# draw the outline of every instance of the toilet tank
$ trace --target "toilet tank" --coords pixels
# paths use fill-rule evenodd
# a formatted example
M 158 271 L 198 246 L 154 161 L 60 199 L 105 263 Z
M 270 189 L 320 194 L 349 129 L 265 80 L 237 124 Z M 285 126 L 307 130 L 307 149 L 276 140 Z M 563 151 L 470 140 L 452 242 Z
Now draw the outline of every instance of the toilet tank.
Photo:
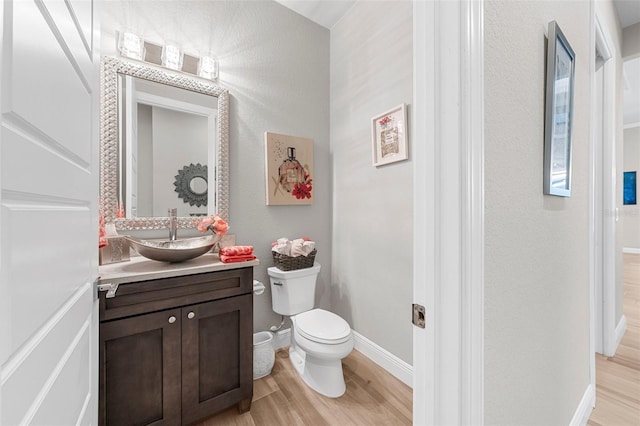
M 268 268 L 268 272 L 270 279 L 270 284 L 272 299 L 272 307 L 273 311 L 281 315 L 290 316 L 313 309 L 314 305 L 316 281 L 321 265 L 316 262 L 313 267 L 289 271 L 283 271 L 275 267 Z

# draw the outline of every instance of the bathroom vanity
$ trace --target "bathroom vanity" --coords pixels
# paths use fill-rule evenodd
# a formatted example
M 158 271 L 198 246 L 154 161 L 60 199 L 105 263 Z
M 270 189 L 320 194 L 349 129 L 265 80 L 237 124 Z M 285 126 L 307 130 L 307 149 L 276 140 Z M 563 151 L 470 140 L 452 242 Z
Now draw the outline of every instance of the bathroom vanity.
M 162 425 L 192 424 L 237 403 L 240 413 L 249 410 L 253 391 L 252 367 L 253 304 L 252 300 L 253 268 L 259 261 L 223 264 L 215 254 L 207 254 L 192 260 L 179 263 L 162 263 L 135 256 L 130 262 L 100 266 L 99 321 L 100 346 L 99 361 L 99 425 L 147 424 Z

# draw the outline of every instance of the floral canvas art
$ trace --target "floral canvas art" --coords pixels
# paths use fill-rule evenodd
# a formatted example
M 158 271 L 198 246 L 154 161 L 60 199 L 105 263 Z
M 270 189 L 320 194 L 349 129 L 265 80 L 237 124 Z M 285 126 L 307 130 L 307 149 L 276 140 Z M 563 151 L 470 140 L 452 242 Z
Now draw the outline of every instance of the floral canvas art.
M 313 140 L 308 138 L 290 136 L 266 132 L 265 137 L 266 185 L 266 205 L 309 205 L 313 203 L 314 186 L 313 177 Z

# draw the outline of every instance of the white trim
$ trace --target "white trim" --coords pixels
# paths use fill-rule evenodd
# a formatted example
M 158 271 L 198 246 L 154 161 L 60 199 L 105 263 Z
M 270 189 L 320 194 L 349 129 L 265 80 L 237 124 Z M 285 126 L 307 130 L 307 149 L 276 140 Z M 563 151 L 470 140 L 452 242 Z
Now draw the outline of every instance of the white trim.
M 595 404 L 595 389 L 594 385 L 590 384 L 587 387 L 570 423 L 568 424 L 571 426 L 581 426 L 587 424 L 592 411 Z
M 465 32 L 461 46 L 465 54 L 461 55 L 462 61 L 463 83 L 461 96 L 463 113 L 461 123 L 462 130 L 461 149 L 465 162 L 461 171 L 464 178 L 462 192 L 464 209 L 462 216 L 462 294 L 461 301 L 463 322 L 462 359 L 461 373 L 463 394 L 461 416 L 462 424 L 476 425 L 482 424 L 484 417 L 484 229 L 484 63 L 483 13 L 484 7 L 483 1 L 467 1 L 462 3 L 463 22 L 467 25 L 460 30 Z
M 602 190 L 602 206 L 595 206 L 595 223 L 602 223 L 602 241 L 601 256 L 596 256 L 595 262 L 601 262 L 602 279 L 603 315 L 603 355 L 612 356 L 615 350 L 614 345 L 615 317 L 616 253 L 616 224 L 615 215 L 610 213 L 617 211 L 616 163 L 615 124 L 615 109 L 616 65 L 614 60 L 616 52 L 611 41 L 610 32 L 602 23 L 597 13 L 594 13 L 595 25 L 595 44 L 604 61 L 603 66 L 604 77 L 603 100 L 603 145 L 601 166 Z M 595 281 L 596 289 L 599 283 Z M 596 157 L 593 161 L 595 166 Z
M 590 331 L 589 354 L 589 364 L 590 368 L 589 377 L 590 387 L 595 388 L 596 384 L 595 358 L 596 346 L 596 333 L 598 328 L 596 324 L 596 304 L 598 299 L 596 291 L 601 280 L 601 266 L 600 245 L 597 236 L 601 228 L 601 222 L 599 196 L 600 192 L 599 185 L 597 160 L 599 157 L 597 148 L 596 103 L 596 54 L 595 49 L 591 49 L 590 63 L 591 103 L 591 121 L 589 155 L 589 168 L 590 172 L 589 187 L 589 297 L 590 308 L 589 325 Z M 591 46 L 597 46 L 596 35 L 595 4 L 591 0 L 590 5 L 590 20 L 592 24 L 592 29 L 590 33 L 591 41 Z
M 290 346 L 291 336 L 291 328 L 280 330 L 274 334 L 274 349 L 276 350 Z
M 354 338 L 355 349 L 360 352 L 373 362 L 407 385 L 412 387 L 413 381 L 413 367 L 409 364 L 399 358 L 365 337 L 356 331 L 352 331 Z M 287 328 L 276 332 L 274 338 L 274 349 L 276 350 L 290 346 L 291 328 Z
M 640 122 L 636 122 L 634 123 L 630 123 L 623 125 L 623 130 L 639 127 L 640 127 Z
M 410 387 L 413 387 L 413 367 L 407 363 L 354 330 L 353 333 L 356 349 L 372 361 Z
M 435 267 L 436 263 L 435 230 L 436 182 L 435 139 L 435 124 L 436 108 L 434 100 L 436 93 L 435 60 L 436 32 L 437 20 L 435 16 L 436 2 L 428 2 L 415 0 L 413 4 L 413 91 L 412 149 L 413 163 L 413 183 L 414 187 L 413 202 L 413 227 L 414 231 L 413 254 L 413 303 L 424 305 L 427 318 L 425 329 L 413 327 L 413 367 L 414 371 L 413 394 L 413 423 L 419 425 L 435 425 L 439 384 L 436 383 L 437 359 L 435 339 L 438 325 L 435 320 L 437 312 Z
M 636 254 L 640 254 L 640 248 L 630 248 L 626 247 L 624 248 L 623 249 L 623 253 Z
M 217 116 L 218 110 L 217 108 L 212 108 L 192 103 L 185 102 L 175 99 L 142 91 L 136 89 L 133 101 L 137 104 L 142 104 L 154 107 L 159 107 L 176 111 L 183 113 L 206 117 Z M 132 81 L 136 78 L 131 76 L 126 76 L 127 79 Z
M 615 329 L 615 338 L 614 343 L 615 341 L 614 351 L 613 351 L 615 355 L 615 353 L 626 331 L 627 326 L 627 322 L 625 314 L 624 316 L 623 314 Z
M 426 307 L 426 329 L 414 328 L 414 378 L 413 419 L 415 424 L 483 424 L 483 275 L 483 74 L 483 1 L 452 0 L 429 2 L 414 1 L 414 118 L 413 122 L 414 198 L 414 301 Z

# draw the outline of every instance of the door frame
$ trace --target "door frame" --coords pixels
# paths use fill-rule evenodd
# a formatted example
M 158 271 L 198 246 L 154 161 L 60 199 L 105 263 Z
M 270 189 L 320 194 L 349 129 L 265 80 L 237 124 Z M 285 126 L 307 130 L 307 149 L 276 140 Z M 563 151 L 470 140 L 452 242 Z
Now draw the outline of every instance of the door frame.
M 483 122 L 483 0 L 465 0 L 424 2 L 414 0 L 414 103 L 413 107 L 414 215 L 414 301 L 426 308 L 426 329 L 414 328 L 413 344 L 414 376 L 413 399 L 413 424 L 483 424 L 483 408 L 484 321 L 483 314 L 484 265 Z
M 596 333 L 602 333 L 602 348 L 604 356 L 614 356 L 617 344 L 615 328 L 616 242 L 616 224 L 617 220 L 616 195 L 615 93 L 616 83 L 616 64 L 614 60 L 616 53 L 609 31 L 594 9 L 593 14 L 593 58 L 591 62 L 591 84 L 592 92 L 590 158 L 590 231 L 589 235 L 590 253 L 590 381 L 594 390 L 596 385 L 595 350 Z M 595 56 L 596 51 L 602 56 L 603 88 L 603 101 L 602 117 L 598 117 L 597 109 Z M 602 322 L 596 323 L 596 307 L 602 304 Z M 599 146 L 598 128 L 595 123 L 602 118 L 601 134 L 602 146 Z M 597 235 L 602 235 L 602 241 L 598 241 Z M 602 152 L 601 158 L 597 153 Z

